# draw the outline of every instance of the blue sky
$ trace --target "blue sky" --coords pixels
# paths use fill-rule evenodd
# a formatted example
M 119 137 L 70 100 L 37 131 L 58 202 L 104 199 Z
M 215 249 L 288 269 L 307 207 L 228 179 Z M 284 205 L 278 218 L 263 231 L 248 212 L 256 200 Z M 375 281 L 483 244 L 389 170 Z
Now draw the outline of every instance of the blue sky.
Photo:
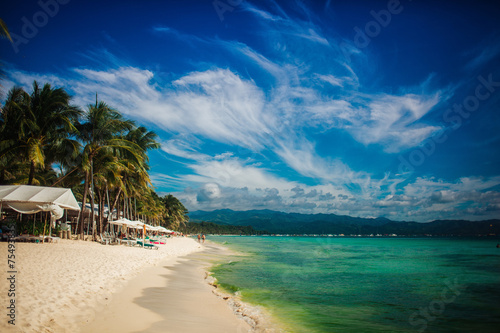
M 33 80 L 65 87 L 74 97 L 73 102 L 83 108 L 98 97 L 158 135 L 163 148 L 150 154 L 151 176 L 157 193 L 173 193 L 191 210 L 229 208 L 236 210 L 265 209 L 306 213 L 332 213 L 366 217 L 382 216 L 397 220 L 470 219 L 477 220 L 500 217 L 500 111 L 500 7 L 487 2 L 385 1 L 141 1 L 93 1 L 65 0 L 19 1 L 0 4 L 1 15 L 14 37 L 14 44 L 1 40 L 1 57 L 6 74 L 4 91 L 17 84 L 29 88 Z

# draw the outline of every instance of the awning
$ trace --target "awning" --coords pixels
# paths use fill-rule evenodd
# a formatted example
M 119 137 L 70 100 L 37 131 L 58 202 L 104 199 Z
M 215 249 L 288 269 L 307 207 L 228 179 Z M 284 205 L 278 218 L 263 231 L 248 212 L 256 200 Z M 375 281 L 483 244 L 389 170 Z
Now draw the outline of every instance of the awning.
M 63 216 L 63 209 L 81 210 L 71 190 L 66 188 L 59 188 L 23 185 L 4 185 L 0 187 L 0 204 L 5 207 L 8 207 L 18 212 L 25 214 L 33 214 L 42 211 L 49 211 L 57 220 Z

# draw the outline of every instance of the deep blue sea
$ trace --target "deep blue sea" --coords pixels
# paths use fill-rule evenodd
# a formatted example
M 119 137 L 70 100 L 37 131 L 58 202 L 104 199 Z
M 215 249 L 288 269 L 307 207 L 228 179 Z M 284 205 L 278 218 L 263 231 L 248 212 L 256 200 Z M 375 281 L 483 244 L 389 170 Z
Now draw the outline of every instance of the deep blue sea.
M 265 307 L 286 332 L 500 332 L 500 249 L 495 247 L 499 239 L 378 238 L 270 237 L 210 236 L 209 239 L 241 252 L 211 269 L 221 286 L 229 292 L 241 292 L 243 301 Z

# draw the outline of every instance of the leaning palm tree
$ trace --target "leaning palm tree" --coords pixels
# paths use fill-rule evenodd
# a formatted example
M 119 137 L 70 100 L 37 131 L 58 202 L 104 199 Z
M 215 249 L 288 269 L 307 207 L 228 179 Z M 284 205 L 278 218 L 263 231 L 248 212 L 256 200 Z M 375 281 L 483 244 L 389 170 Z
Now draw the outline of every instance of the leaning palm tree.
M 0 21 L 0 37 L 9 39 L 12 43 L 12 39 L 7 27 L 7 26 L 3 20 L 1 18 Z

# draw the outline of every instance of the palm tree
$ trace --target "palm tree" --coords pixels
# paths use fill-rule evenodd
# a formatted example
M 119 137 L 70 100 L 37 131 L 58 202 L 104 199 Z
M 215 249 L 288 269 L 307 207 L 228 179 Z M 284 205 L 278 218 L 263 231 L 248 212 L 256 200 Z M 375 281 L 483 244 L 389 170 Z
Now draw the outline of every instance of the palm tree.
M 93 178 L 95 193 L 98 199 L 98 204 L 99 218 L 98 223 L 99 233 L 102 233 L 109 218 L 104 219 L 104 207 L 107 201 L 109 201 L 109 189 L 118 188 L 123 186 L 121 174 L 123 167 L 120 163 L 118 156 L 114 153 L 113 149 L 101 149 L 98 154 L 94 158 L 94 167 L 93 169 L 94 173 Z M 108 207 L 110 214 L 114 209 L 114 207 Z
M 158 225 L 159 223 L 165 215 L 165 208 L 160 197 L 150 188 L 145 188 L 140 200 L 137 203 L 137 211 L 140 216 L 142 216 L 147 223 L 155 225 Z
M 128 132 L 123 139 L 131 144 L 135 148 L 134 153 L 138 153 L 142 159 L 138 160 L 131 157 L 129 151 L 124 151 L 124 162 L 127 166 L 124 170 L 124 182 L 126 186 L 126 193 L 128 194 L 129 206 L 132 207 L 131 201 L 133 197 L 135 204 L 135 199 L 140 198 L 149 194 L 148 187 L 152 184 L 148 173 L 149 169 L 147 152 L 152 149 L 157 149 L 161 146 L 156 140 L 157 136 L 154 132 L 148 131 L 145 127 L 141 127 L 135 128 Z
M 10 40 L 10 42 L 14 42 L 13 41 L 8 30 L 7 26 L 3 20 L 1 18 L 0 21 L 0 38 L 6 38 Z M 3 78 L 5 75 L 4 71 L 1 68 L 0 70 L 0 78 Z M 0 85 L 0 97 L 3 97 L 3 88 L 1 84 Z
M 16 170 L 18 170 L 20 166 L 19 160 L 16 155 L 16 152 L 19 148 L 20 133 L 18 129 L 23 117 L 25 100 L 29 99 L 28 94 L 22 89 L 18 87 L 14 87 L 9 92 L 4 106 L 1 111 L 0 116 L 0 184 L 5 184 L 6 178 L 16 178 Z
M 157 134 L 152 131 L 148 131 L 145 127 L 141 126 L 130 130 L 125 137 L 126 140 L 132 142 L 138 146 L 142 152 L 145 162 L 148 162 L 147 151 L 160 148 L 160 144 L 156 140 Z
M 64 156 L 74 156 L 78 150 L 79 143 L 70 137 L 77 132 L 74 123 L 82 112 L 77 108 L 69 104 L 71 97 L 63 88 L 53 88 L 47 83 L 41 89 L 38 83 L 34 80 L 32 93 L 28 94 L 21 88 L 15 87 L 9 92 L 5 106 L 2 110 L 2 139 L 0 156 L 2 165 L 5 169 L 13 159 L 17 160 L 21 157 L 29 167 L 28 177 L 25 182 L 29 185 L 41 182 L 35 179 L 35 173 L 42 168 L 48 171 L 51 164 L 59 161 Z
M 0 37 L 9 39 L 12 43 L 12 39 L 8 30 L 7 26 L 3 20 L 1 18 L 0 21 Z
M 89 190 L 89 185 L 93 185 L 94 167 L 94 159 L 102 150 L 120 150 L 129 151 L 132 157 L 140 159 L 135 152 L 129 143 L 124 141 L 120 136 L 126 131 L 132 129 L 133 125 L 132 121 L 124 119 L 120 113 L 103 102 L 96 102 L 96 105 L 88 105 L 88 109 L 84 116 L 84 123 L 79 126 L 79 137 L 85 145 L 82 152 L 82 167 L 84 174 L 84 186 L 82 202 L 82 208 L 80 216 L 79 227 L 80 238 L 83 237 L 83 220 L 86 201 Z M 91 194 L 92 207 L 91 212 L 92 216 L 91 219 L 94 220 L 94 211 L 93 207 L 94 195 L 94 190 Z
M 185 223 L 190 219 L 187 215 L 188 211 L 182 203 L 173 195 L 169 194 L 163 198 L 163 202 L 165 207 L 166 215 L 168 226 L 174 229 L 178 229 L 181 225 L 185 226 Z

